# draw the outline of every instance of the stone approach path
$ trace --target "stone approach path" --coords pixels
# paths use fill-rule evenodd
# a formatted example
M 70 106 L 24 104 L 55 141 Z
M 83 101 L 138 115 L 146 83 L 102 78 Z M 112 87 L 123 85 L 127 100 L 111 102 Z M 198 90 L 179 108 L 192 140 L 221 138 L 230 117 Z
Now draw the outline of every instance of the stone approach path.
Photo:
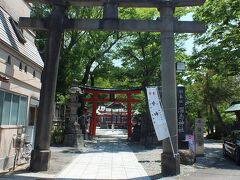
M 90 150 L 86 153 L 80 154 L 76 157 L 72 163 L 61 172 L 58 175 L 56 179 L 67 179 L 65 178 L 72 179 L 144 179 L 148 180 L 150 179 L 142 166 L 138 161 L 136 157 L 132 151 L 127 144 L 127 143 L 121 140 L 121 134 L 118 132 L 114 132 L 114 134 L 118 135 L 118 138 L 114 137 L 115 138 L 107 138 L 101 137 L 101 141 L 98 141 L 97 146 L 89 147 Z M 101 135 L 108 134 L 110 130 L 101 133 Z

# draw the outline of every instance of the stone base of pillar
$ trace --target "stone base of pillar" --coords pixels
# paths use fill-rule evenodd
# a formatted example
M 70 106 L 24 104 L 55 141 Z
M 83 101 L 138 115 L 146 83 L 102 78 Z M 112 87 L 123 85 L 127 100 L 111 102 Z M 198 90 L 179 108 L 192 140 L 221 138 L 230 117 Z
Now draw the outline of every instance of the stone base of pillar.
M 35 172 L 43 171 L 47 171 L 48 169 L 51 155 L 51 151 L 49 150 L 33 150 L 31 154 L 30 169 L 30 171 Z
M 162 164 L 161 162 L 162 171 L 161 171 L 163 176 L 174 176 L 180 174 L 180 157 L 178 153 L 176 154 L 175 158 L 174 158 L 172 153 L 162 153 L 161 156 L 161 160 Z
M 84 147 L 84 135 L 82 134 L 65 134 L 64 141 L 64 145 L 67 146 L 75 147 L 77 148 Z

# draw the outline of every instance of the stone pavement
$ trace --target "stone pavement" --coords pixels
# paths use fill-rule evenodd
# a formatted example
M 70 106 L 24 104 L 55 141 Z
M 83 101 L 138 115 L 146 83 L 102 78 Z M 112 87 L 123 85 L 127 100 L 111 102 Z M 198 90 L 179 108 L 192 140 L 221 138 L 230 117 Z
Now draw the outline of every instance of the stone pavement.
M 71 178 L 74 179 L 146 179 L 150 179 L 145 171 L 130 148 L 129 148 L 127 144 L 120 141 L 116 142 L 115 140 L 110 138 L 111 139 L 102 139 L 96 149 L 93 149 L 88 152 L 83 154 L 79 154 L 79 156 L 65 169 L 57 176 L 57 179 Z

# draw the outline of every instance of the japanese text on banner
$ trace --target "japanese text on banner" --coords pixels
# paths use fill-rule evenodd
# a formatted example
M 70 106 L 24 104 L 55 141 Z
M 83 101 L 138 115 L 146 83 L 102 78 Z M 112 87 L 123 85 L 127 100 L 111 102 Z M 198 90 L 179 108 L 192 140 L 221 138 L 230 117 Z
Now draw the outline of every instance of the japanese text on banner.
M 158 96 L 158 91 L 157 87 L 153 87 L 149 88 L 146 88 L 147 91 L 148 103 L 151 116 L 154 127 L 158 140 L 162 140 L 167 138 L 170 136 L 169 133 L 168 127 L 166 121 L 166 120 L 159 95 Z

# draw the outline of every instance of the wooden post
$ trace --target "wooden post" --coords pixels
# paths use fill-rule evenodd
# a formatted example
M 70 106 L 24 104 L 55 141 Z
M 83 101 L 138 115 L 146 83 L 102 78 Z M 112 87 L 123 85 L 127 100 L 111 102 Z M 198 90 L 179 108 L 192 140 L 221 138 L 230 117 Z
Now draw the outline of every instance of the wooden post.
M 132 135 L 132 124 L 131 120 L 132 114 L 132 110 L 131 103 L 128 101 L 131 99 L 131 95 L 129 92 L 127 95 L 127 101 L 128 99 L 127 106 L 127 117 L 128 131 L 128 139 L 130 139 Z
M 93 104 L 93 112 L 92 117 L 93 115 L 92 121 L 93 119 L 92 125 L 93 123 L 92 127 L 92 131 L 94 137 L 96 134 L 96 125 L 97 123 L 96 118 L 96 114 L 97 104 L 95 101 Z
M 92 138 L 92 127 L 93 121 L 92 116 L 90 120 L 89 130 L 89 134 Z
M 92 136 L 95 136 L 96 134 L 96 119 L 97 113 L 96 115 L 97 106 L 97 102 L 93 102 L 92 109 Z M 93 96 L 94 99 L 98 97 L 96 96 L 99 94 L 94 93 Z

